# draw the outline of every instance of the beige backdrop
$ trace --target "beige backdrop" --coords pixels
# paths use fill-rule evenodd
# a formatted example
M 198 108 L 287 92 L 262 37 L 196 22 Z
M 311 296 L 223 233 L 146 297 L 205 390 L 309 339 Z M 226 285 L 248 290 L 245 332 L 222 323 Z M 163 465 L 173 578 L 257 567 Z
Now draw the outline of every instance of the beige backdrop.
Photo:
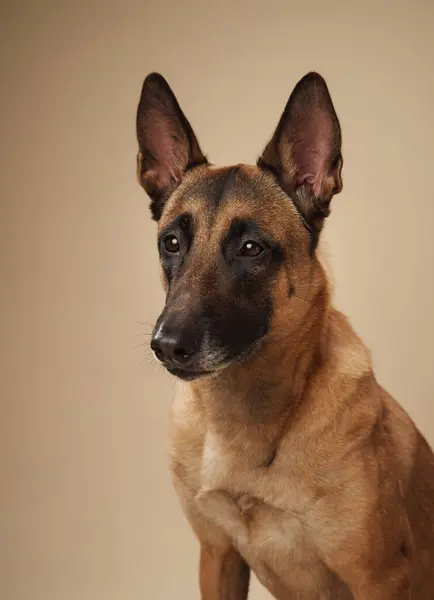
M 154 224 L 148 219 L 148 200 L 135 182 L 135 112 L 142 81 L 147 72 L 159 69 L 173 86 L 205 149 L 216 163 L 252 162 L 268 138 L 296 80 L 313 68 L 327 78 L 344 131 L 344 192 L 336 198 L 326 234 L 336 281 L 336 301 L 371 347 L 380 381 L 403 403 L 430 441 L 434 443 L 433 278 L 434 69 L 433 2 L 240 1 L 224 2 L 134 1 L 3 1 L 0 8 L 1 79 L 0 334 L 1 351 L 0 486 L 0 597 L 5 600 L 198 600 L 196 565 L 198 547 L 182 516 L 170 484 L 166 460 L 166 421 L 173 383 L 152 361 L 147 346 L 152 323 L 163 303 L 158 274 Z M 252 599 L 270 598 L 254 583 Z

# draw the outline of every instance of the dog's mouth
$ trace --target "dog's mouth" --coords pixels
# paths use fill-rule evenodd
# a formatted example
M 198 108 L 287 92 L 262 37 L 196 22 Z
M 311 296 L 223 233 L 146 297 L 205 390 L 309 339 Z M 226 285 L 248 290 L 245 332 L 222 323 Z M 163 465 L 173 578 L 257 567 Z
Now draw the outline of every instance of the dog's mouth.
M 214 365 L 205 369 L 182 368 L 169 365 L 164 365 L 169 374 L 181 380 L 188 382 L 200 379 L 212 377 L 234 364 L 239 364 L 243 362 L 258 350 L 265 335 L 265 331 L 261 336 L 241 352 L 233 356 L 225 358 Z
M 213 370 L 199 370 L 201 371 L 190 370 L 173 367 L 166 367 L 167 371 L 172 375 L 182 380 L 187 382 L 192 381 L 212 375 L 212 374 L 217 371 Z

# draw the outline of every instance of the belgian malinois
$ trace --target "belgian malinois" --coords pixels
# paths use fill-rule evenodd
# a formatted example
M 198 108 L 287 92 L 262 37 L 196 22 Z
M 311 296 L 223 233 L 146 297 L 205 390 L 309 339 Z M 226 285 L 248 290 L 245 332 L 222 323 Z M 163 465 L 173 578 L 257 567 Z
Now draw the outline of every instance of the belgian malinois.
M 317 73 L 309 73 L 295 86 L 273 136 L 255 166 L 213 167 L 207 160 L 190 125 L 165 79 L 156 73 L 145 78 L 137 114 L 138 157 L 137 178 L 151 199 L 152 216 L 158 223 L 158 245 L 167 302 L 154 328 L 151 346 L 158 360 L 181 381 L 171 414 L 172 468 L 174 484 L 186 515 L 200 543 L 200 587 L 202 600 L 246 600 L 248 593 L 250 569 L 277 600 L 434 600 L 434 454 L 407 414 L 378 383 L 372 369 L 369 353 L 344 316 L 332 307 L 330 285 L 318 251 L 318 241 L 333 196 L 342 190 L 341 129 L 326 83 Z

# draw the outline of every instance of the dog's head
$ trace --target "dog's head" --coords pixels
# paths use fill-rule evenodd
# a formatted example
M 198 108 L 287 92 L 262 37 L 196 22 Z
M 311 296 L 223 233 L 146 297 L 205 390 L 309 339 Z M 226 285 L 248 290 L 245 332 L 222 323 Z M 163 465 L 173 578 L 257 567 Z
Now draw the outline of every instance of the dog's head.
M 330 199 L 342 189 L 341 170 L 342 166 L 340 126 L 325 82 L 317 73 L 309 73 L 298 83 L 290 97 L 272 138 L 255 166 L 240 165 L 223 168 L 213 168 L 203 153 L 191 127 L 166 81 L 159 74 L 151 74 L 145 79 L 137 114 L 137 133 L 138 139 L 137 178 L 150 197 L 153 218 L 158 222 L 158 244 L 164 284 L 167 294 L 165 308 L 156 322 L 151 345 L 156 355 L 173 375 L 188 380 L 211 374 L 258 351 L 263 339 L 283 327 L 296 329 L 307 314 L 312 286 L 312 265 L 317 262 L 315 250 L 325 217 L 329 214 Z

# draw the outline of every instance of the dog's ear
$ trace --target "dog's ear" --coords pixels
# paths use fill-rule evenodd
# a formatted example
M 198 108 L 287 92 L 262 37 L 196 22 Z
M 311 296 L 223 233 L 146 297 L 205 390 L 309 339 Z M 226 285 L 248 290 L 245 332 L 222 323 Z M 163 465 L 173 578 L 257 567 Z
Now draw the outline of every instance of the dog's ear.
M 308 73 L 295 87 L 289 99 L 273 136 L 258 161 L 258 166 L 274 173 L 280 185 L 293 200 L 309 228 L 317 238 L 322 227 L 324 219 L 330 213 L 329 204 L 333 195 L 340 192 L 342 188 L 341 170 L 342 166 L 341 143 L 341 132 L 339 122 L 327 86 L 323 78 L 318 73 Z
M 139 148 L 137 159 L 137 178 L 151 199 L 151 210 L 153 218 L 158 221 L 161 215 L 165 203 L 167 199 L 180 182 L 187 171 L 195 166 L 207 163 L 207 159 L 203 154 L 195 135 L 188 121 L 182 111 L 175 96 L 165 79 L 157 73 L 152 73 L 145 78 L 137 113 L 137 137 Z

